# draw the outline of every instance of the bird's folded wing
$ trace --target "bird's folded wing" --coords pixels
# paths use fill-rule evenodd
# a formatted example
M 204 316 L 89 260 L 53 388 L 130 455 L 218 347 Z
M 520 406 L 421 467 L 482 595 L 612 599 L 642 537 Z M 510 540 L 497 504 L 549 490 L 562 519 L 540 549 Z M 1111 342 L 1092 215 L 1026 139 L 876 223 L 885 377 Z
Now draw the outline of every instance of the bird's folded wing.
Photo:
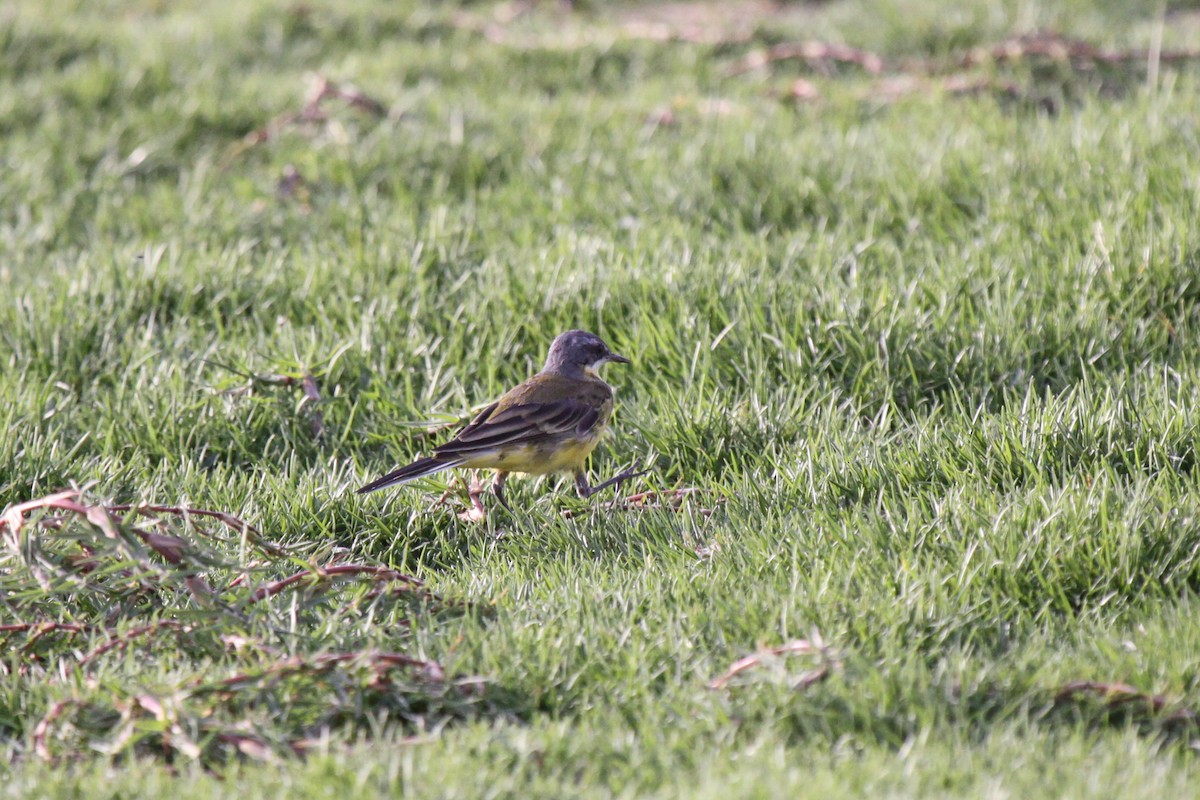
M 513 405 L 484 418 L 483 413 L 455 438 L 434 450 L 438 457 L 448 457 L 474 454 L 507 446 L 522 444 L 533 444 L 566 434 L 583 435 L 596 425 L 601 413 L 595 406 L 574 399 L 549 402 Z

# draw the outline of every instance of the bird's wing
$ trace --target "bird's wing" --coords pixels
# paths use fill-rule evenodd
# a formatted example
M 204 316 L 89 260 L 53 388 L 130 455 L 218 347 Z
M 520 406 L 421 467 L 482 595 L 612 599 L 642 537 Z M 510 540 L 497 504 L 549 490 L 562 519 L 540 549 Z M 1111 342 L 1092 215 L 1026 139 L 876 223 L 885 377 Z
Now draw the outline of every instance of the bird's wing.
M 502 401 L 495 401 L 483 409 L 458 435 L 458 437 L 466 435 L 479 428 L 497 409 L 500 405 Z
M 498 411 L 490 410 L 486 419 L 482 415 L 452 440 L 436 448 L 435 453 L 438 458 L 463 457 L 494 450 L 501 447 L 522 444 L 533 444 L 564 434 L 583 435 L 595 427 L 600 418 L 601 410 L 598 405 L 581 398 L 566 398 L 547 402 L 513 404 Z

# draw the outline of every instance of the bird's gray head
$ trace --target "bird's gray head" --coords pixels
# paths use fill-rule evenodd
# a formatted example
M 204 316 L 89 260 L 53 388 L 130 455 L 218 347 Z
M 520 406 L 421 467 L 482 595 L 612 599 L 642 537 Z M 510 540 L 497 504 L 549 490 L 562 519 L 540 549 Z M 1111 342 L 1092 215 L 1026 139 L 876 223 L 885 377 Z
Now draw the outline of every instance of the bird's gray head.
M 594 334 L 580 330 L 572 330 L 560 334 L 551 345 L 543 371 L 569 375 L 596 374 L 600 366 L 606 363 L 630 363 L 629 358 L 613 353 L 604 341 Z

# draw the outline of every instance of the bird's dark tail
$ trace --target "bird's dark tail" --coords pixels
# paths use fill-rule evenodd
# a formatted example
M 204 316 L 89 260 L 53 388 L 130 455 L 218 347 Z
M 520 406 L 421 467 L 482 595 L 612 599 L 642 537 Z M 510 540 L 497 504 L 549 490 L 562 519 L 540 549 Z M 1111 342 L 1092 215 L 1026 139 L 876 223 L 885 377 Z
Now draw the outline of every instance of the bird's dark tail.
M 391 472 L 357 490 L 358 495 L 373 492 L 391 486 L 401 484 L 460 465 L 462 460 L 446 460 L 430 457 L 426 457 Z

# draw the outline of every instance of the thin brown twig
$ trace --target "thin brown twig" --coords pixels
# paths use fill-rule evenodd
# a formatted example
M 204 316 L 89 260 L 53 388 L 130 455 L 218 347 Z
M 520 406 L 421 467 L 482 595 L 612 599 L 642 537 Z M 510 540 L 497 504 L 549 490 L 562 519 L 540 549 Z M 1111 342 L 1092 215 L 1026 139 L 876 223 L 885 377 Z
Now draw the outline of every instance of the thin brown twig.
M 622 500 L 614 501 L 610 504 L 614 507 L 624 504 L 639 507 L 647 506 L 648 501 L 665 498 L 675 507 L 680 506 L 687 497 L 700 494 L 710 494 L 713 490 L 696 487 L 685 487 L 667 491 L 648 490 L 626 497 Z M 718 502 L 723 502 L 725 498 L 718 498 Z
M 782 43 L 761 51 L 752 52 L 729 67 L 726 71 L 726 75 L 731 77 L 762 69 L 776 62 L 787 60 L 799 60 L 817 68 L 827 68 L 830 63 L 841 63 L 857 65 L 870 74 L 877 74 L 883 71 L 885 64 L 884 60 L 877 54 L 840 44 L 809 40 L 801 42 Z
M 255 603 L 276 595 L 290 587 L 307 581 L 314 584 L 320 584 L 336 578 L 347 577 L 368 576 L 376 581 L 392 581 L 406 584 L 408 588 L 419 589 L 424 587 L 424 582 L 416 578 L 385 567 L 353 564 L 345 564 L 326 567 L 315 567 L 311 570 L 302 571 L 259 588 L 249 596 L 247 603 Z
M 192 628 L 174 620 L 161 620 L 156 622 L 132 629 L 122 635 L 114 636 L 85 655 L 79 662 L 81 666 L 86 665 L 97 658 L 114 649 L 127 646 L 134 639 L 156 633 L 161 630 L 170 630 L 178 634 L 190 632 Z
M 126 555 L 136 560 L 146 569 L 152 569 L 151 565 L 121 533 L 114 522 L 114 514 L 134 509 L 141 513 L 172 513 L 183 515 L 211 516 L 243 532 L 250 538 L 254 529 L 236 518 L 224 513 L 162 506 L 139 506 L 121 505 L 113 506 L 85 505 L 74 499 L 79 496 L 79 490 L 69 490 L 13 506 L 6 510 L 0 521 L 11 533 L 12 545 L 16 542 L 16 535 L 25 522 L 25 515 L 37 509 L 52 508 L 70 512 L 82 517 L 125 551 Z M 132 532 L 139 540 L 173 566 L 184 565 L 190 544 L 180 537 L 135 528 Z M 202 577 L 192 574 L 185 577 L 186 584 L 197 600 L 203 600 L 201 595 L 212 596 L 212 589 Z M 44 589 L 50 589 L 50 579 L 31 563 L 35 577 Z M 94 561 L 90 558 L 79 566 L 86 572 L 94 568 Z M 63 520 L 57 517 L 52 526 L 61 527 Z M 85 554 L 91 556 L 91 549 L 84 545 Z
M 305 397 L 304 404 L 314 406 L 310 411 L 310 423 L 313 436 L 319 439 L 324 435 L 325 430 L 323 413 L 318 409 L 322 399 L 315 376 L 307 370 L 300 376 L 281 374 L 249 374 L 223 364 L 211 362 L 247 379 L 246 384 L 222 391 L 222 394 L 229 396 L 240 396 L 250 394 L 256 386 L 275 386 L 290 387 L 299 384 L 302 388 Z
M 224 390 L 220 393 L 227 396 L 242 396 L 252 393 L 256 386 L 282 386 L 287 387 L 295 385 L 300 379 L 292 375 L 278 374 L 248 374 L 234 369 L 225 365 L 217 364 L 246 379 L 247 383 Z
M 30 634 L 18 651 L 23 654 L 31 653 L 36 643 L 44 637 L 53 632 L 62 632 L 72 636 L 89 632 L 93 629 L 89 626 L 71 623 L 63 623 L 51 621 L 45 621 L 34 623 L 21 623 L 0 625 L 0 635 L 19 632 L 29 632 Z
M 34 753 L 40 758 L 46 761 L 54 761 L 46 741 L 51 727 L 68 708 L 78 705 L 83 701 L 77 698 L 69 698 L 58 701 L 51 706 L 35 727 L 33 737 L 33 745 Z
M 72 500 L 80 493 L 76 490 L 69 490 L 13 506 L 6 510 L 0 521 L 14 534 L 23 526 L 25 514 L 40 508 L 53 508 L 69 511 L 83 517 L 103 532 L 107 538 L 120 542 L 121 538 L 113 522 L 112 513 L 129 510 L 133 506 L 87 506 Z M 178 564 L 182 559 L 182 552 L 188 543 L 177 537 L 137 530 L 139 538 L 171 563 Z M 138 510 L 146 509 L 187 513 L 191 510 L 173 509 L 162 507 L 140 506 Z M 220 516 L 219 512 L 204 512 L 190 511 L 199 515 Z M 56 526 L 61 526 L 61 519 L 55 519 Z
M 761 650 L 735 661 L 726 672 L 709 682 L 708 687 L 715 690 L 723 688 L 733 679 L 743 672 L 761 665 L 766 659 L 788 655 L 818 655 L 825 659 L 825 663 L 815 669 L 803 674 L 793 688 L 804 689 L 828 677 L 833 670 L 840 669 L 840 661 L 830 657 L 828 649 L 819 642 L 801 639 L 777 647 Z
M 446 680 L 444 669 L 435 661 L 421 659 L 395 652 L 362 651 L 356 652 L 328 653 L 309 658 L 293 657 L 281 660 L 259 671 L 252 673 L 239 673 L 208 686 L 198 688 L 195 694 L 212 693 L 223 694 L 246 685 L 269 679 L 276 679 L 304 673 L 322 673 L 349 662 L 362 664 L 380 674 L 394 668 L 419 668 L 429 679 L 439 682 Z
M 998 79 L 991 76 L 962 73 L 951 74 L 940 78 L 920 76 L 909 73 L 902 73 L 884 78 L 874 83 L 866 94 L 869 98 L 893 103 L 904 97 L 916 94 L 925 94 L 940 91 L 952 96 L 966 96 L 987 94 L 1011 98 L 1019 98 L 1024 90 L 1016 82 Z
M 394 652 L 360 651 L 327 653 L 311 657 L 293 657 L 280 659 L 258 671 L 236 674 L 212 684 L 201 685 L 174 697 L 169 703 L 145 693 L 114 701 L 114 708 L 120 713 L 122 722 L 116 729 L 119 733 L 109 742 L 123 748 L 130 742 L 133 728 L 128 724 L 135 715 L 146 712 L 165 725 L 160 742 L 167 752 L 174 751 L 193 759 L 205 758 L 204 748 L 191 737 L 176 717 L 175 704 L 179 700 L 210 695 L 222 700 L 234 697 L 240 692 L 262 684 L 271 685 L 280 680 L 300 675 L 318 676 L 340 667 L 355 667 L 367 670 L 372 674 L 367 687 L 386 691 L 391 684 L 389 674 L 394 670 L 414 670 L 430 681 L 443 684 L 447 679 L 444 669 L 438 662 Z M 278 750 L 257 733 L 245 729 L 246 722 L 234 728 L 216 727 L 205 712 L 195 721 L 210 740 L 233 746 L 240 754 L 257 759 L 271 758 Z M 95 707 L 93 702 L 80 698 L 71 698 L 53 703 L 34 729 L 33 748 L 36 755 L 47 761 L 56 760 L 48 744 L 52 730 L 70 708 Z M 320 742 L 311 739 L 295 738 L 279 743 L 297 755 L 303 755 Z M 477 677 L 454 681 L 456 686 L 477 690 L 485 683 Z M 127 633 L 122 642 L 150 631 L 152 625 Z
M 1053 703 L 1057 706 L 1082 695 L 1096 697 L 1108 709 L 1113 710 L 1118 708 L 1139 705 L 1154 714 L 1164 714 L 1157 719 L 1166 723 L 1184 723 L 1194 725 L 1200 722 L 1200 712 L 1190 707 L 1180 706 L 1165 696 L 1141 691 L 1130 685 L 1119 682 L 1073 681 L 1063 685 L 1055 692 Z M 1174 711 L 1163 713 L 1173 706 L 1177 706 Z
M 322 100 L 329 98 L 339 99 L 344 101 L 353 108 L 378 117 L 383 117 L 387 115 L 388 109 L 382 102 L 364 93 L 352 85 L 343 86 L 330 81 L 326 78 L 318 75 L 316 81 L 314 89 L 310 95 L 310 106 L 318 105 Z
M 256 528 L 233 515 L 224 512 L 202 509 L 173 506 L 142 504 L 137 505 L 127 504 L 119 504 L 106 507 L 110 512 L 120 513 L 132 510 L 144 514 L 166 513 L 181 516 L 188 516 L 207 517 L 215 519 L 239 533 L 244 532 L 262 536 Z
M 277 136 L 284 129 L 298 123 L 325 122 L 328 118 L 328 114 L 323 107 L 324 101 L 331 99 L 343 100 L 349 106 L 374 116 L 385 117 L 389 111 L 384 104 L 352 86 L 341 86 L 320 75 L 315 75 L 303 106 L 300 110 L 278 116 L 262 127 L 247 134 L 231 154 L 228 161 L 254 146 L 264 143 Z
M 82 517 L 125 550 L 128 556 L 135 559 L 145 567 L 149 566 L 138 552 L 129 547 L 129 542 L 121 536 L 108 510 L 101 506 L 83 505 L 72 498 L 79 497 L 80 491 L 72 489 L 15 505 L 6 510 L 0 518 L 0 523 L 10 530 L 10 547 L 17 547 L 19 532 L 25 522 L 25 515 L 35 510 L 46 508 L 52 508 L 71 512 Z M 173 537 L 136 531 L 137 535 L 149 546 L 173 564 L 178 562 L 182 541 Z M 39 567 L 30 562 L 29 566 L 40 586 L 47 591 L 52 587 L 49 579 Z
M 1130 685 L 1118 682 L 1075 681 L 1064 684 L 1055 692 L 1054 703 L 1060 703 L 1080 695 L 1094 696 L 1102 700 L 1109 707 L 1136 703 L 1143 704 L 1155 713 L 1161 712 L 1171 705 L 1171 701 L 1164 696 L 1141 691 Z M 1188 709 L 1181 709 L 1189 716 L 1195 716 L 1195 712 Z
M 53 494 L 47 496 L 11 506 L 0 517 L 0 524 L 7 527 L 11 535 L 15 536 L 23 526 L 26 515 L 33 511 L 44 508 L 52 508 L 66 510 L 85 515 L 87 514 L 87 508 L 73 501 L 80 494 L 79 490 L 72 489 Z
M 71 634 L 82 632 L 74 630 L 70 627 L 64 627 L 52 622 L 43 624 L 34 629 L 19 652 L 26 653 L 30 652 L 38 641 L 49 633 L 61 630 Z
M 1150 58 L 1149 50 L 1133 49 L 1118 50 L 1102 48 L 1085 41 L 1050 32 L 1039 32 L 1009 38 L 997 43 L 968 50 L 955 61 L 959 67 L 968 68 L 987 63 L 1005 63 L 1037 57 L 1063 62 L 1070 62 L 1076 65 L 1101 63 L 1105 64 L 1148 63 Z M 1176 63 L 1200 60 L 1200 49 L 1161 50 L 1156 56 L 1161 63 Z
M 27 631 L 37 629 L 39 633 L 60 630 L 71 633 L 83 633 L 91 630 L 90 626 L 71 623 L 45 622 L 36 622 L 32 623 L 17 623 L 0 625 L 0 634 Z
M 5 544 L 16 556 L 27 562 L 27 567 L 41 589 L 45 591 L 52 591 L 52 581 L 46 571 L 33 559 L 24 559 L 21 545 L 20 532 L 26 521 L 26 516 L 36 510 L 50 508 L 86 514 L 86 509 L 74 500 L 81 493 L 76 488 L 10 506 L 0 516 L 0 530 L 7 529 L 8 534 L 4 538 Z
M 693 496 L 712 493 L 714 490 L 695 487 L 687 487 L 668 491 L 650 490 L 610 501 L 603 506 L 606 510 L 635 510 L 639 511 L 664 508 L 680 513 L 685 507 L 685 500 Z M 712 516 L 720 505 L 726 502 L 726 497 L 717 497 L 714 507 L 693 509 L 695 513 L 708 517 Z M 583 512 L 575 509 L 567 509 L 562 512 L 563 518 L 572 518 Z M 667 503 L 652 502 L 664 498 Z
M 142 504 L 136 505 L 128 504 L 108 505 L 107 510 L 114 513 L 123 513 L 131 510 L 144 515 L 161 514 L 170 514 L 186 518 L 191 516 L 212 518 L 233 530 L 246 536 L 247 540 L 268 554 L 275 556 L 289 555 L 286 549 L 265 539 L 258 529 L 237 517 L 227 512 L 176 506 Z
M 988 45 L 971 48 L 950 59 L 950 63 L 960 69 L 969 69 L 986 64 L 1007 63 L 1037 58 L 1070 63 L 1077 67 L 1099 64 L 1126 64 L 1149 63 L 1152 53 L 1146 49 L 1106 49 L 1084 41 L 1049 32 L 1038 32 L 1013 37 Z M 799 60 L 821 69 L 831 63 L 855 64 L 871 74 L 893 71 L 912 74 L 928 74 L 944 71 L 947 61 L 935 58 L 915 59 L 890 63 L 878 54 L 839 44 L 819 41 L 786 42 L 749 54 L 732 64 L 726 71 L 728 77 L 762 69 L 780 61 Z M 1159 63 L 1181 63 L 1200 60 L 1200 49 L 1161 50 L 1154 55 Z

